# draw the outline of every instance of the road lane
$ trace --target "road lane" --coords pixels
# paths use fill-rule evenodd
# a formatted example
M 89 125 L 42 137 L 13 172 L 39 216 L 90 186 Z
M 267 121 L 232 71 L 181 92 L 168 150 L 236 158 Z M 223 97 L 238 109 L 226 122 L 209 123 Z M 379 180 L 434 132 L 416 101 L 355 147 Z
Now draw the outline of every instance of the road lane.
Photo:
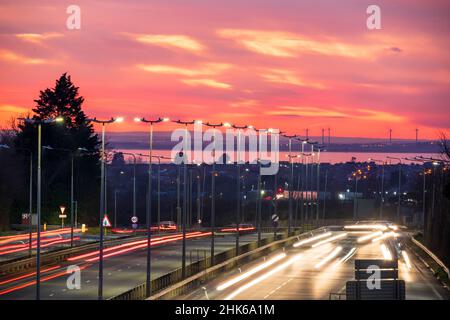
M 124 292 L 144 282 L 146 278 L 146 248 L 141 249 L 124 254 L 104 259 L 104 297 L 108 298 Z M 81 273 L 81 290 L 68 290 L 66 284 L 68 274 L 43 282 L 41 286 L 42 299 L 97 299 L 98 271 L 98 263 L 88 263 L 84 261 L 78 261 L 61 263 L 61 268 L 52 271 L 48 274 L 64 273 L 67 267 L 72 264 L 86 267 Z M 181 240 L 176 242 L 163 244 L 152 249 L 152 279 L 159 277 L 181 267 Z M 190 251 L 193 250 L 193 263 L 197 257 L 197 249 L 202 255 L 198 258 L 203 259 L 203 252 L 209 257 L 210 249 L 210 237 L 205 238 L 187 240 L 187 261 L 189 265 Z M 16 291 L 0 295 L 0 299 L 34 299 L 35 291 L 34 285 Z M 216 237 L 216 253 L 231 249 L 235 244 L 234 234 L 229 235 Z M 0 286 L 0 291 L 32 281 L 33 277 Z M 241 244 L 257 241 L 257 234 L 241 235 Z M 264 237 L 272 234 L 266 233 Z
M 331 293 L 345 293 L 345 285 L 348 280 L 354 279 L 354 259 L 382 259 L 383 255 L 380 242 L 373 243 L 369 240 L 358 244 L 357 240 L 361 233 L 350 232 L 348 236 L 340 240 L 313 248 L 309 245 L 305 245 L 298 248 L 291 247 L 286 250 L 287 256 L 275 265 L 271 266 L 256 274 L 222 291 L 217 290 L 218 286 L 240 274 L 238 269 L 234 270 L 215 279 L 205 285 L 204 289 L 200 288 L 189 294 L 180 297 L 179 299 L 206 299 L 206 295 L 210 299 L 222 300 L 231 297 L 238 300 L 260 300 L 265 299 L 272 300 L 290 300 L 329 299 Z M 411 264 L 411 269 L 408 269 L 403 258 L 399 259 L 399 278 L 406 281 L 406 299 L 450 299 L 449 292 L 435 278 L 422 262 L 412 253 L 407 251 Z M 283 262 L 297 255 L 301 255 L 300 259 L 264 279 L 264 275 L 279 267 Z M 315 267 L 339 246 L 343 248 L 338 255 L 320 268 Z M 263 258 L 240 267 L 243 273 L 263 263 Z M 348 255 L 352 248 L 356 248 L 355 254 L 346 261 L 338 264 L 336 262 Z M 276 251 L 266 258 L 268 260 L 282 251 Z M 242 291 L 238 290 L 251 284 L 251 286 Z

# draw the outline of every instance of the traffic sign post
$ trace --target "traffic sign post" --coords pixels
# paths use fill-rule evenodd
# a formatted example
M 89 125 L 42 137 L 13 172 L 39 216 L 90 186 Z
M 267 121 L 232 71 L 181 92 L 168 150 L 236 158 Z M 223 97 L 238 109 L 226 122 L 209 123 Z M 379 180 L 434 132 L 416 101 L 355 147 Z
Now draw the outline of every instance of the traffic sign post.
M 349 281 L 346 284 L 346 294 L 347 300 L 405 300 L 405 281 L 398 279 L 398 260 L 396 259 L 389 260 L 375 259 L 369 259 L 359 260 L 355 260 L 355 280 Z
M 132 216 L 134 217 L 131 217 L 132 228 L 135 230 L 138 228 L 138 217 L 136 216 Z
M 271 218 L 272 220 L 272 225 L 274 229 L 274 237 L 278 236 L 277 235 L 277 230 L 279 222 L 279 216 L 277 214 L 273 214 Z
M 102 219 L 102 224 L 104 228 L 111 228 L 112 226 L 110 221 L 107 215 L 108 214 L 105 214 L 103 220 Z
M 63 206 L 60 206 L 61 215 L 60 213 L 59 218 L 61 219 L 62 219 L 61 225 L 63 229 L 64 227 L 64 219 L 68 217 L 67 216 L 65 213 L 65 209 L 67 209 Z

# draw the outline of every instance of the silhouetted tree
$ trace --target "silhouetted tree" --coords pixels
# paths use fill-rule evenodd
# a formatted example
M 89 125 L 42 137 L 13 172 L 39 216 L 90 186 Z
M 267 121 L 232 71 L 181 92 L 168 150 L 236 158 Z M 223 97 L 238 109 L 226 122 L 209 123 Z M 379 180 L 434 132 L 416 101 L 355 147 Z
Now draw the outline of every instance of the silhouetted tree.
M 58 206 L 63 204 L 70 208 L 69 190 L 71 154 L 75 154 L 76 193 L 75 199 L 78 203 L 78 216 L 80 221 L 93 223 L 98 217 L 92 212 L 97 212 L 98 197 L 97 197 L 99 169 L 99 139 L 87 117 L 82 109 L 84 98 L 79 95 L 78 88 L 71 82 L 71 77 L 64 73 L 56 82 L 54 87 L 40 91 L 39 99 L 33 100 L 37 103 L 33 111 L 32 119 L 45 119 L 59 117 L 64 119 L 63 123 L 46 124 L 42 126 L 42 146 L 48 145 L 56 149 L 67 149 L 71 152 L 53 151 L 44 150 L 43 155 L 43 218 L 43 222 L 58 222 L 57 214 Z M 15 141 L 17 147 L 28 148 L 37 153 L 37 131 L 34 125 L 22 122 L 19 126 L 19 132 Z M 80 152 L 80 148 L 88 151 Z

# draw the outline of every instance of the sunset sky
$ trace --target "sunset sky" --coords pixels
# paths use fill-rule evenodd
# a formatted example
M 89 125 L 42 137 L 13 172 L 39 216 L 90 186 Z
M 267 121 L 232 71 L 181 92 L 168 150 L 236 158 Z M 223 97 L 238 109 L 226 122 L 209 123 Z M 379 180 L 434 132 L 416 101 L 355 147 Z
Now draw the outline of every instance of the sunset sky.
M 114 131 L 138 131 L 146 129 L 132 119 L 137 116 L 153 117 L 162 116 L 186 120 L 198 119 L 215 122 L 226 121 L 238 124 L 251 124 L 257 127 L 274 127 L 292 134 L 303 134 L 308 127 L 311 135 L 319 135 L 322 128 L 330 127 L 334 136 L 363 137 L 386 137 L 391 126 L 396 138 L 413 138 L 415 127 L 420 128 L 421 138 L 437 138 L 440 130 L 448 130 L 450 126 L 450 1 L 424 1 L 373 1 L 229 0 L 225 1 L 203 0 L 51 1 L 1 0 L 0 8 L 0 126 L 5 126 L 10 118 L 29 113 L 41 89 L 51 86 L 62 73 L 68 72 L 86 100 L 84 108 L 88 115 L 98 117 L 125 116 L 126 122 L 109 127 Z M 366 26 L 366 7 L 374 3 L 381 7 L 382 30 L 368 30 Z M 66 29 L 67 8 L 71 3 L 81 7 L 81 30 Z

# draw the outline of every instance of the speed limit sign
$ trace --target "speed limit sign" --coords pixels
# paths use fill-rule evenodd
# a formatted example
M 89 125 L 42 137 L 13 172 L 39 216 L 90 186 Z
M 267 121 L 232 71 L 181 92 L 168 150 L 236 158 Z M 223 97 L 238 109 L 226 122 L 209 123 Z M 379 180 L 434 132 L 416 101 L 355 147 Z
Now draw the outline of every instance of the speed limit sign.
M 131 219 L 131 222 L 134 224 L 138 222 L 138 217 L 137 216 L 133 216 Z

